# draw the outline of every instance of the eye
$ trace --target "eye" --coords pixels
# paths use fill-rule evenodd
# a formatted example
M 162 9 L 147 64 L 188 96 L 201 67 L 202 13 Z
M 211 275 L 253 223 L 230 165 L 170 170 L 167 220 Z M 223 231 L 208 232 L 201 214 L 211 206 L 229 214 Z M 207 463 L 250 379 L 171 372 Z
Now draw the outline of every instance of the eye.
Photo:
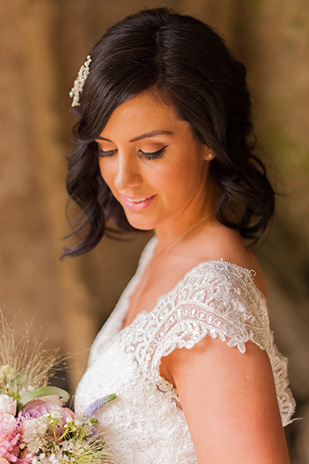
M 117 151 L 116 149 L 112 150 L 109 150 L 105 151 L 101 149 L 100 150 L 99 148 L 98 153 L 99 158 L 109 157 L 114 155 Z
M 144 152 L 141 150 L 139 150 L 140 156 L 146 159 L 157 159 L 162 158 L 164 157 L 164 153 L 168 145 L 165 146 L 158 150 L 153 152 Z

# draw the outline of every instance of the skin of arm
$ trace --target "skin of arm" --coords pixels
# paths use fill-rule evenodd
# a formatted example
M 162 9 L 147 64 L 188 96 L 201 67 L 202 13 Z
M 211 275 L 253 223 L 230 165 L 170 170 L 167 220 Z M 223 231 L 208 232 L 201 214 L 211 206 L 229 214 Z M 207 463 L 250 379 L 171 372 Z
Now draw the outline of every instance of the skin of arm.
M 199 464 L 290 464 L 277 401 L 272 372 L 267 354 L 252 342 L 246 343 L 246 352 L 241 354 L 237 348 L 228 346 L 222 341 L 207 336 L 191 349 L 177 349 L 162 360 L 162 368 L 176 385 L 181 403 L 189 428 L 195 448 Z

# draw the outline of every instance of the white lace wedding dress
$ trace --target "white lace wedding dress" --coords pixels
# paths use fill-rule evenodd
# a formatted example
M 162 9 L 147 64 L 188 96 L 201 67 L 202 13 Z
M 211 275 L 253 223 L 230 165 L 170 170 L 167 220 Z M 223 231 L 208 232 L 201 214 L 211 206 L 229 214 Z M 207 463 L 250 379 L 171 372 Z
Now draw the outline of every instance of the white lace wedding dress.
M 156 245 L 155 237 L 148 244 L 143 252 L 137 272 L 126 289 L 112 314 L 98 335 L 91 349 L 88 368 L 76 391 L 75 410 L 82 413 L 94 400 L 115 392 L 118 397 L 103 407 L 97 415 L 106 434 L 108 444 L 116 462 L 122 464 L 196 464 L 197 460 L 187 424 L 176 391 L 170 383 L 160 376 L 160 360 L 177 347 L 189 349 L 206 336 L 216 337 L 245 354 L 246 343 L 250 340 L 267 352 L 272 366 L 280 411 L 283 425 L 288 424 L 294 411 L 294 401 L 288 388 L 287 361 L 278 351 L 273 341 L 273 335 L 270 331 L 266 300 L 254 284 L 251 271 L 222 260 L 203 262 L 189 271 L 181 281 L 169 292 L 160 298 L 152 312 L 143 311 L 129 326 L 121 330 L 129 304 L 130 298 Z

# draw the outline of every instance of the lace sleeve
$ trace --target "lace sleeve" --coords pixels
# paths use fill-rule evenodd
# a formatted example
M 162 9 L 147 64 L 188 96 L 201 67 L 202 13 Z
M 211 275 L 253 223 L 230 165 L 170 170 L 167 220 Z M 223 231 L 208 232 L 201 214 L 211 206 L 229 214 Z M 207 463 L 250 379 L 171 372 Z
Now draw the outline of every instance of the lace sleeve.
M 172 291 L 160 299 L 157 306 L 148 321 L 147 333 L 151 334 L 143 352 L 143 357 L 149 374 L 155 377 L 155 381 L 161 390 L 166 390 L 171 387 L 160 375 L 160 365 L 162 357 L 168 355 L 176 348 L 183 348 L 190 349 L 207 335 L 221 340 L 231 347 L 237 347 L 242 354 L 246 352 L 246 342 L 251 341 L 267 352 L 272 366 L 277 394 L 283 425 L 287 425 L 294 411 L 295 404 L 288 387 L 287 370 L 287 360 L 278 351 L 273 342 L 273 335 L 270 331 L 266 300 L 252 280 L 252 272 L 238 266 L 222 261 L 203 263 L 192 270 L 185 277 Z

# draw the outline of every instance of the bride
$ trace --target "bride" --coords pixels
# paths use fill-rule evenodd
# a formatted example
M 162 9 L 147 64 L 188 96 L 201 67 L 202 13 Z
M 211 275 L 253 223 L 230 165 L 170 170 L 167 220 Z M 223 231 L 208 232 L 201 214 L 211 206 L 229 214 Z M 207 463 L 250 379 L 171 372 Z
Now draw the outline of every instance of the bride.
M 132 464 L 242 464 L 287 464 L 289 460 L 282 427 L 289 423 L 294 410 L 294 401 L 288 388 L 286 362 L 274 344 L 267 313 L 267 289 L 264 275 L 247 242 L 259 240 L 274 212 L 274 194 L 261 161 L 255 156 L 250 117 L 250 98 L 245 82 L 246 68 L 233 58 L 220 37 L 208 26 L 192 17 L 179 15 L 162 7 L 137 13 L 114 25 L 93 48 L 81 69 L 71 92 L 79 120 L 74 130 L 76 147 L 69 159 L 67 186 L 70 197 L 83 209 L 84 219 L 75 233 L 85 232 L 80 242 L 65 252 L 66 256 L 77 256 L 94 248 L 106 232 L 111 233 L 105 222 L 112 220 L 121 231 L 154 230 L 155 235 L 144 249 L 137 271 L 92 347 L 87 370 L 76 391 L 76 410 L 80 412 L 97 399 L 112 392 L 118 397 L 97 414 L 116 462 Z

